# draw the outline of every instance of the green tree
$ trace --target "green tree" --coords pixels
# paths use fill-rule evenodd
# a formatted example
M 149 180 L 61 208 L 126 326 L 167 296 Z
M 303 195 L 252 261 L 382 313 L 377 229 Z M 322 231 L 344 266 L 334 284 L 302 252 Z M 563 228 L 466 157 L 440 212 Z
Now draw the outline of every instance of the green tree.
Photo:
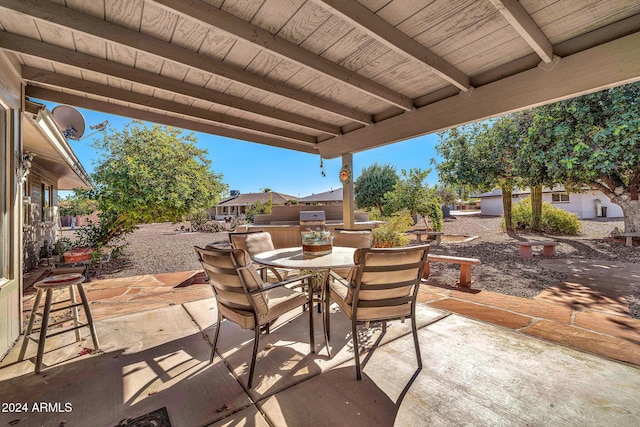
M 536 143 L 549 148 L 545 157 L 546 166 L 557 182 L 563 182 L 568 189 L 577 189 L 586 184 L 599 189 L 623 209 L 626 231 L 640 231 L 640 83 L 634 83 L 537 108 L 528 134 L 531 143 Z
M 505 225 L 507 231 L 512 231 L 511 209 L 512 191 L 517 182 L 514 170 L 513 158 L 517 149 L 517 133 L 515 125 L 510 119 L 505 118 L 492 122 L 485 122 L 457 128 L 439 134 L 440 140 L 436 149 L 444 160 L 436 165 L 439 176 L 439 180 L 445 184 L 460 188 L 470 187 L 478 191 L 488 191 L 498 187 L 502 190 L 502 197 Z
M 262 214 L 270 214 L 272 211 L 272 199 L 270 196 L 270 200 L 266 202 L 262 202 L 256 201 L 249 207 L 245 213 L 245 217 L 248 223 L 254 223 L 255 215 Z
M 92 177 L 97 186 L 91 192 L 101 212 L 101 224 L 110 230 L 102 236 L 104 245 L 110 239 L 131 232 L 136 224 L 157 221 L 179 221 L 188 214 L 213 206 L 228 189 L 222 182 L 222 175 L 210 171 L 211 161 L 206 158 L 207 151 L 196 147 L 197 140 L 193 134 L 184 135 L 180 129 L 157 125 L 148 127 L 134 120 L 120 132 L 110 132 L 104 135 L 103 140 L 95 142 L 94 146 L 100 153 L 100 159 Z
M 74 193 L 70 194 L 58 201 L 59 213 L 62 217 L 63 216 L 90 215 L 97 211 L 97 203 L 95 200 L 88 198 L 86 190 L 80 189 L 74 189 Z
M 355 202 L 359 209 L 377 208 L 382 216 L 383 214 L 383 206 L 385 202 L 385 194 L 393 190 L 395 183 L 399 179 L 395 168 L 389 164 L 382 165 L 375 163 L 363 169 L 362 172 L 354 184 Z
M 440 205 L 440 200 L 436 195 L 434 189 L 430 188 L 425 182 L 431 170 L 422 170 L 417 168 L 413 168 L 407 172 L 404 168 L 401 172 L 401 177 L 394 186 L 393 190 L 385 194 L 385 211 L 391 213 L 399 212 L 405 209 L 413 216 L 420 215 L 424 218 L 428 217 L 432 222 L 433 229 L 436 231 L 442 231 L 443 223 L 442 211 Z

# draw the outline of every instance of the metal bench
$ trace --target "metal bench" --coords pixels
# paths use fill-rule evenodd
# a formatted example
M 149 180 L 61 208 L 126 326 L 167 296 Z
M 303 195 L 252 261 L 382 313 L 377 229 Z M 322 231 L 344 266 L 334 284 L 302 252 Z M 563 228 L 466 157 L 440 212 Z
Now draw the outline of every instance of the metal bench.
M 542 254 L 545 256 L 555 256 L 557 255 L 555 247 L 559 245 L 559 242 L 551 241 L 532 241 L 528 242 L 517 242 L 520 247 L 520 255 L 525 258 L 529 258 L 533 257 L 533 252 L 532 248 L 535 246 L 543 246 L 543 250 Z
M 423 278 L 427 278 L 430 273 L 430 262 L 439 262 L 459 264 L 460 266 L 460 277 L 459 282 L 455 285 L 465 287 L 470 287 L 472 282 L 471 277 L 471 266 L 480 264 L 481 262 L 479 259 L 450 256 L 440 255 L 430 255 L 424 269 Z

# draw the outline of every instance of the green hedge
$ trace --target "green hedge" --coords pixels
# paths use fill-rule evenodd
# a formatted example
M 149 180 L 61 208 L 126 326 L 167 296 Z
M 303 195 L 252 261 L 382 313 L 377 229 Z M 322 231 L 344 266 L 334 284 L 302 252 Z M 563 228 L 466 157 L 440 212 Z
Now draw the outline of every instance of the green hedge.
M 543 202 L 542 206 L 541 229 L 540 231 L 551 234 L 556 234 L 577 235 L 581 230 L 581 223 L 577 215 L 555 207 L 551 204 L 547 202 Z M 530 197 L 512 206 L 512 218 L 514 229 L 521 230 L 530 231 L 532 222 L 531 203 Z

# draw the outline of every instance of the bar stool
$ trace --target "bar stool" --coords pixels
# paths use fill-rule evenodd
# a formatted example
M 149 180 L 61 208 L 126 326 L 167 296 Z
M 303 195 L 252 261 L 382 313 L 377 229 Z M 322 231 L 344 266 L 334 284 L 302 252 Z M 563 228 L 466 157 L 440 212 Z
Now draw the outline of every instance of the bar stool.
M 38 346 L 35 365 L 35 374 L 39 373 L 41 369 L 46 339 L 58 335 L 75 330 L 76 342 L 81 338 L 79 329 L 83 327 L 89 327 L 95 350 L 99 350 L 99 344 L 88 301 L 83 287 L 84 275 L 76 273 L 51 276 L 34 284 L 37 291 L 33 307 L 18 360 L 23 361 L 29 340 L 37 342 Z M 70 309 L 72 312 L 74 325 L 51 334 L 47 335 L 48 328 L 64 323 L 66 320 L 50 323 L 50 313 Z M 53 302 L 53 291 L 64 288 L 69 287 L 70 299 Z M 36 316 L 42 316 L 42 321 L 38 338 L 31 337 Z M 80 322 L 78 309 L 79 305 L 84 308 L 87 323 Z M 43 314 L 38 311 L 42 296 L 46 291 L 46 295 Z M 82 302 L 77 303 L 76 294 L 76 288 Z M 55 305 L 67 302 L 71 304 L 60 306 Z

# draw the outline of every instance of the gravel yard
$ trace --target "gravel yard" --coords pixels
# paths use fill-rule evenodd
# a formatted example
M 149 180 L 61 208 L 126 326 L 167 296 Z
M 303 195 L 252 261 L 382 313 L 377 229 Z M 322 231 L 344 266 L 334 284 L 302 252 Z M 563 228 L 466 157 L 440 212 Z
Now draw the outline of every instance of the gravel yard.
M 444 232 L 448 234 L 474 235 L 479 237 L 471 242 L 444 243 L 439 246 L 432 245 L 431 253 L 477 258 L 483 263 L 472 268 L 473 287 L 516 296 L 531 298 L 544 289 L 565 279 L 565 275 L 544 268 L 540 263 L 543 258 L 539 256 L 529 259 L 523 259 L 518 254 L 517 241 L 551 239 L 562 243 L 558 248 L 558 255 L 563 258 L 616 260 L 620 262 L 640 262 L 640 247 L 628 248 L 622 244 L 603 241 L 615 227 L 623 229 L 624 225 L 622 219 L 582 220 L 582 233 L 577 236 L 547 236 L 522 234 L 511 237 L 500 229 L 500 217 L 459 216 L 445 220 Z M 164 223 L 143 225 L 127 238 L 128 245 L 122 257 L 105 264 L 102 277 L 121 277 L 201 269 L 193 249 L 194 245 L 214 244 L 221 247 L 229 247 L 227 233 L 180 232 L 180 225 Z M 431 263 L 431 279 L 441 284 L 454 285 L 458 279 L 459 269 L 455 264 Z

